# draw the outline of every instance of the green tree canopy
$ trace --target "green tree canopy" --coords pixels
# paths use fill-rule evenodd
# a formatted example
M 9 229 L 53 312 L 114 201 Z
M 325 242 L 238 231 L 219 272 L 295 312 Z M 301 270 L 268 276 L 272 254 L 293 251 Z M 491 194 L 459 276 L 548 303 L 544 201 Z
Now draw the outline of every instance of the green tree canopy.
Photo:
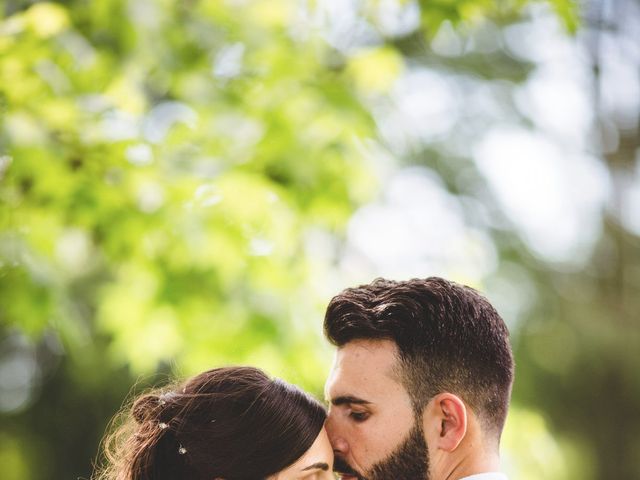
M 512 427 L 505 437 L 513 462 L 540 478 L 604 478 L 608 471 L 616 478 L 630 478 L 639 471 L 629 458 L 637 448 L 638 422 L 620 425 L 638 397 L 637 360 L 628 353 L 637 343 L 637 283 L 638 239 L 613 213 L 603 212 L 605 228 L 590 261 L 592 272 L 573 271 L 540 258 L 520 235 L 465 148 L 492 124 L 507 122 L 534 130 L 534 123 L 517 104 L 516 90 L 536 72 L 536 61 L 504 48 L 505 39 L 535 9 L 552 9 L 565 34 L 599 31 L 607 26 L 591 23 L 591 8 L 585 8 L 587 23 L 581 27 L 575 1 L 563 0 L 545 2 L 470 0 L 332 2 L 328 1 L 248 0 L 228 1 L 120 0 L 40 2 L 7 0 L 0 26 L 0 375 L 0 461 L 10 478 L 34 479 L 87 477 L 105 424 L 137 378 L 142 386 L 163 381 L 167 373 L 190 374 L 221 363 L 254 363 L 319 394 L 331 354 L 320 332 L 325 302 L 346 283 L 338 275 L 351 217 L 365 203 L 378 201 L 390 171 L 410 164 L 432 173 L 468 218 L 479 219 L 478 203 L 490 220 L 480 229 L 498 258 L 497 273 L 480 278 L 484 287 L 511 282 L 534 297 L 513 330 L 519 370 Z M 463 106 L 470 115 L 440 115 L 439 122 L 451 122 L 446 138 L 423 136 L 390 138 L 397 81 L 417 69 L 431 70 L 456 86 L 463 102 L 469 89 L 481 89 L 495 103 Z M 607 171 L 623 175 L 630 171 L 638 131 L 617 126 L 607 112 L 599 111 L 603 131 L 618 133 L 622 146 L 602 156 Z M 591 399 L 593 383 L 621 394 L 606 416 Z M 518 449 L 517 429 L 525 430 L 539 450 Z M 619 429 L 625 430 L 625 448 L 611 448 Z M 554 441 L 539 409 L 560 436 Z M 615 323 L 602 322 L 614 312 Z

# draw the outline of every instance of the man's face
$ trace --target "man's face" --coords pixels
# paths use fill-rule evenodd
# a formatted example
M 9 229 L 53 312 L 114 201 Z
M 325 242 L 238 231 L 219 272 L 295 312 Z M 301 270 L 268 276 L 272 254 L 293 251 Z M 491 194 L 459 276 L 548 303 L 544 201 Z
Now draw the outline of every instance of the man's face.
M 370 480 L 413 479 L 427 479 L 427 450 L 420 420 L 416 423 L 409 394 L 399 380 L 397 370 L 397 348 L 394 342 L 386 340 L 355 340 L 338 349 L 333 366 L 325 387 L 325 394 L 330 403 L 329 415 L 326 426 L 333 447 L 336 454 L 335 469 L 343 474 L 342 478 L 365 478 Z

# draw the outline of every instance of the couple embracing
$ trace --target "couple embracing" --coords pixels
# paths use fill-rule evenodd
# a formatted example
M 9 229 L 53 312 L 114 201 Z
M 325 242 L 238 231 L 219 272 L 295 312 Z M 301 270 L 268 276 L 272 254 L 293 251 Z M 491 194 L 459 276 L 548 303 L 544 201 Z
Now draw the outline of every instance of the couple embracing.
M 323 326 L 328 340 L 337 347 L 334 363 L 325 386 L 328 413 L 320 403 L 296 387 L 250 367 L 227 367 L 210 370 L 173 387 L 137 398 L 128 414 L 130 419 L 107 442 L 108 465 L 101 473 L 100 480 L 305 480 L 334 479 L 334 471 L 345 480 L 506 480 L 499 472 L 499 441 L 507 413 L 513 377 L 513 361 L 507 329 L 501 317 L 484 297 L 472 289 L 437 277 L 398 282 L 380 279 L 361 287 L 346 289 L 330 301 Z

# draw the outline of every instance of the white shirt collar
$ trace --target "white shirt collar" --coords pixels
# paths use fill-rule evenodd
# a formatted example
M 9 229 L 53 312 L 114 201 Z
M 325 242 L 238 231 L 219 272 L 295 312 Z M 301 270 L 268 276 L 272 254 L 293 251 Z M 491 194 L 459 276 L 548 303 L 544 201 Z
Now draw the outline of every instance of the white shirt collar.
M 487 473 L 476 474 L 460 479 L 461 480 L 509 480 L 505 474 L 498 472 L 489 472 Z

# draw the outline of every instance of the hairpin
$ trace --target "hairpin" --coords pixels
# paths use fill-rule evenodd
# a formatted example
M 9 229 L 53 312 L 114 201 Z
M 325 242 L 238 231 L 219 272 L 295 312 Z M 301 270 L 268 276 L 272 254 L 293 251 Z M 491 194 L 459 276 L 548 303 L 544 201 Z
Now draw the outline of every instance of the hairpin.
M 187 453 L 186 447 L 185 449 L 180 443 L 179 447 L 178 452 L 180 455 L 183 455 Z
M 163 422 L 162 422 L 158 424 L 159 428 L 163 430 L 168 428 L 168 424 Z

